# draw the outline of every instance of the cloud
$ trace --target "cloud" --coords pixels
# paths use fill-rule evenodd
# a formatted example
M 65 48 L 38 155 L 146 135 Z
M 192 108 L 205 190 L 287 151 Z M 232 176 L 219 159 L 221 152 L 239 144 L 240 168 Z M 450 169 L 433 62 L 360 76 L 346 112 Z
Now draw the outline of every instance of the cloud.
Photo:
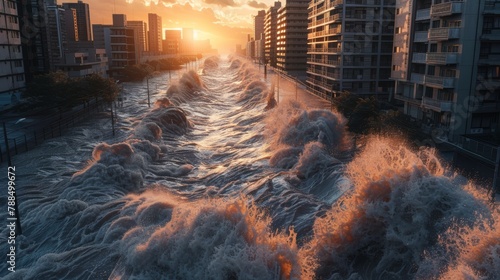
M 259 9 L 266 9 L 267 7 L 268 6 L 264 3 L 255 1 L 256 0 L 252 0 L 247 3 L 248 6 L 251 7 Z
M 234 0 L 202 0 L 207 4 L 211 4 L 218 5 L 222 7 L 226 7 L 229 6 L 234 7 L 239 5 L 235 3 Z

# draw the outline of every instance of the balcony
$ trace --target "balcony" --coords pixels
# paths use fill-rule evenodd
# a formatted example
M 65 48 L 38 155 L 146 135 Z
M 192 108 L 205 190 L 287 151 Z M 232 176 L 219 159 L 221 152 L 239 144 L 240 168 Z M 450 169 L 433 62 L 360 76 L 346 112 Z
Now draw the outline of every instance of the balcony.
M 462 13 L 463 2 L 449 2 L 445 3 L 435 4 L 431 6 L 431 10 L 430 14 L 433 18 L 434 17 L 448 16 L 453 14 Z
M 424 97 L 423 96 L 421 105 L 425 108 L 431 109 L 440 112 L 451 112 L 452 108 L 452 102 L 450 101 L 446 101 L 438 100 L 426 97 Z
M 426 58 L 426 63 L 429 64 L 442 65 L 453 64 L 457 64 L 458 58 L 458 53 L 427 53 Z
M 431 86 L 439 88 L 454 88 L 455 78 L 451 77 L 443 77 L 426 75 L 424 81 L 425 84 Z
M 415 19 L 416 21 L 429 20 L 430 18 L 430 10 L 428 7 L 427 9 L 423 9 L 417 10 Z
M 396 70 L 391 72 L 391 79 L 400 80 L 405 80 L 406 78 L 406 71 L 400 70 Z
M 341 52 L 341 48 L 308 48 L 307 52 L 310 53 L 339 53 Z
M 488 30 L 484 30 L 482 35 L 481 38 L 482 40 L 497 41 L 499 40 L 500 36 L 500 30 L 496 29 L 492 29 Z
M 428 31 L 416 31 L 415 33 L 414 42 L 427 42 L 428 40 Z
M 412 94 L 400 93 L 395 93 L 394 98 L 401 101 L 407 102 L 418 105 L 421 105 L 422 102 L 421 99 L 418 99 L 412 96 L 410 95 Z
M 413 63 L 417 63 L 424 64 L 426 63 L 426 53 L 413 53 L 412 60 Z
M 424 74 L 412 73 L 411 74 L 411 79 L 410 77 L 411 82 L 419 84 L 424 84 L 425 79 L 425 75 Z
M 340 64 L 340 62 L 339 61 L 324 59 L 309 59 L 307 62 L 309 63 L 322 64 L 333 66 L 339 66 Z
M 484 9 L 484 14 L 500 14 L 500 3 L 495 2 L 495 0 L 488 0 L 490 1 L 486 1 Z
M 431 28 L 429 31 L 428 35 L 428 39 L 431 41 L 443 41 L 452 39 L 456 39 L 460 38 L 460 28 L 453 28 L 446 27 L 442 28 Z

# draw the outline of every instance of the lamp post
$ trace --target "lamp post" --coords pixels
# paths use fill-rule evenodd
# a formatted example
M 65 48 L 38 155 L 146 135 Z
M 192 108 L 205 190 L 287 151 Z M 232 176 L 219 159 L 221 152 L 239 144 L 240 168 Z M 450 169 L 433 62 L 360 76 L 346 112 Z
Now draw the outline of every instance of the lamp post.
M 147 89 L 148 103 L 148 107 L 150 107 L 150 98 L 149 83 L 150 76 L 148 73 L 147 80 Z

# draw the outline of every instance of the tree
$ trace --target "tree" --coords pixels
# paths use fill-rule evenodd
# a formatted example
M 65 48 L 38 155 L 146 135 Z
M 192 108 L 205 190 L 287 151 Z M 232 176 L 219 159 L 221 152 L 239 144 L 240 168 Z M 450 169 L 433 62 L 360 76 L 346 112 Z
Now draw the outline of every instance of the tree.
M 337 111 L 343 115 L 348 118 L 354 111 L 354 110 L 357 105 L 360 98 L 358 96 L 354 95 L 347 91 L 345 91 L 333 99 L 333 102 Z
M 378 100 L 374 97 L 359 99 L 356 105 L 351 114 L 348 118 L 348 124 L 349 130 L 355 133 L 362 134 L 367 134 L 376 131 L 374 129 L 379 121 L 379 116 L 380 112 Z
M 155 70 L 153 68 L 151 65 L 147 64 L 137 64 L 135 65 L 129 65 L 124 68 L 122 72 L 125 75 L 127 80 L 132 81 L 141 81 Z
M 54 107 L 52 106 L 60 107 L 68 105 L 73 102 L 70 95 L 67 94 L 68 90 L 69 79 L 65 72 L 60 71 L 35 76 L 32 82 L 28 84 L 24 96 L 33 102 L 38 103 L 45 107 Z

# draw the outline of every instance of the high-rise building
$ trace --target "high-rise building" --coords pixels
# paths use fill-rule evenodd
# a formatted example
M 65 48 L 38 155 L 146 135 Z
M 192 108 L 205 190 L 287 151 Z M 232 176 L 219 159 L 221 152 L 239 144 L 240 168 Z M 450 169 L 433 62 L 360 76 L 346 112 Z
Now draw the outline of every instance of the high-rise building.
M 257 15 L 254 19 L 254 40 L 258 41 L 256 40 L 264 39 L 264 30 L 265 14 L 266 14 L 265 10 L 260 10 Z
M 139 62 L 136 57 L 134 29 L 127 26 L 126 14 L 113 14 L 113 25 L 109 27 L 104 27 L 103 30 L 106 48 L 106 52 L 108 53 L 108 60 L 110 63 L 110 74 L 115 77 L 123 68 L 129 65 L 134 65 Z
M 266 13 L 265 18 L 264 28 L 265 36 L 265 56 L 266 62 L 270 64 L 271 67 L 276 67 L 277 57 L 276 59 L 277 36 L 277 14 L 278 10 L 281 6 L 281 2 L 275 2 L 273 7 L 270 7 Z
M 19 100 L 21 91 L 25 86 L 25 82 L 23 62 L 23 58 L 21 48 L 21 42 L 20 29 L 17 5 L 15 1 L 1 0 L 0 3 L 0 35 L 0 47 L 0 106 L 14 103 Z
M 136 56 L 136 58 L 139 62 L 145 51 L 147 51 L 147 25 L 145 22 L 141 21 L 127 21 L 127 27 L 132 28 L 134 29 Z
M 308 55 L 307 82 L 310 91 L 322 96 L 335 94 L 343 91 L 347 91 L 357 94 L 366 94 L 383 96 L 388 94 L 394 87 L 394 81 L 390 80 L 393 38 L 394 34 L 394 22 L 395 0 L 386 0 L 382 1 L 374 0 L 363 1 L 353 0 L 321 0 L 310 2 L 309 8 L 308 39 Z
M 307 56 L 307 23 L 308 13 L 307 8 L 310 2 L 306 0 L 287 0 L 285 6 L 280 8 L 278 11 L 277 20 L 277 41 L 276 45 L 277 53 L 276 52 L 277 62 L 276 66 L 279 70 L 288 74 L 299 78 L 305 80 L 306 76 Z
M 77 42 L 79 41 L 78 32 L 78 28 L 77 13 L 76 9 L 72 8 L 66 8 L 64 14 L 65 18 L 66 34 L 66 39 L 69 41 Z
M 80 0 L 76 3 L 63 3 L 62 6 L 65 10 L 75 9 L 76 13 L 77 22 L 78 30 L 78 41 L 92 41 L 91 25 L 90 18 L 89 5 Z
M 149 32 L 149 50 L 150 52 L 157 53 L 162 52 L 163 49 L 162 44 L 162 22 L 161 17 L 156 14 L 150 13 L 148 14 Z
M 405 0 L 399 1 L 396 10 L 394 50 L 391 76 L 396 81 L 395 98 L 404 102 L 404 113 L 413 117 L 429 127 L 438 128 L 442 137 L 447 137 L 449 141 L 459 142 L 463 134 L 485 134 L 497 131 L 499 127 L 500 103 L 500 25 L 500 0 L 428 1 Z
M 94 24 L 92 26 L 93 39 L 95 40 L 93 41 L 95 49 L 106 49 L 106 44 L 105 29 L 109 29 L 112 25 Z M 109 57 L 110 53 L 108 53 Z
M 168 54 L 177 54 L 180 52 L 181 38 L 181 34 L 182 36 L 181 30 L 165 30 L 165 38 L 164 51 Z
M 64 59 L 65 52 L 67 52 L 67 40 L 66 36 L 67 32 L 65 20 L 66 18 L 64 9 L 56 4 L 56 1 L 48 1 L 46 8 L 46 22 L 48 50 L 49 70 L 54 72 L 56 69 L 56 65 L 62 62 Z
M 22 54 L 25 73 L 26 82 L 31 81 L 36 74 L 48 72 L 50 70 L 48 48 L 49 44 L 48 39 L 46 19 L 47 18 L 46 7 L 46 1 L 33 0 L 23 1 L 18 0 L 17 3 L 18 7 L 17 7 L 19 18 L 20 30 L 24 30 L 21 33 Z M 5 2 L 9 3 L 10 1 Z

